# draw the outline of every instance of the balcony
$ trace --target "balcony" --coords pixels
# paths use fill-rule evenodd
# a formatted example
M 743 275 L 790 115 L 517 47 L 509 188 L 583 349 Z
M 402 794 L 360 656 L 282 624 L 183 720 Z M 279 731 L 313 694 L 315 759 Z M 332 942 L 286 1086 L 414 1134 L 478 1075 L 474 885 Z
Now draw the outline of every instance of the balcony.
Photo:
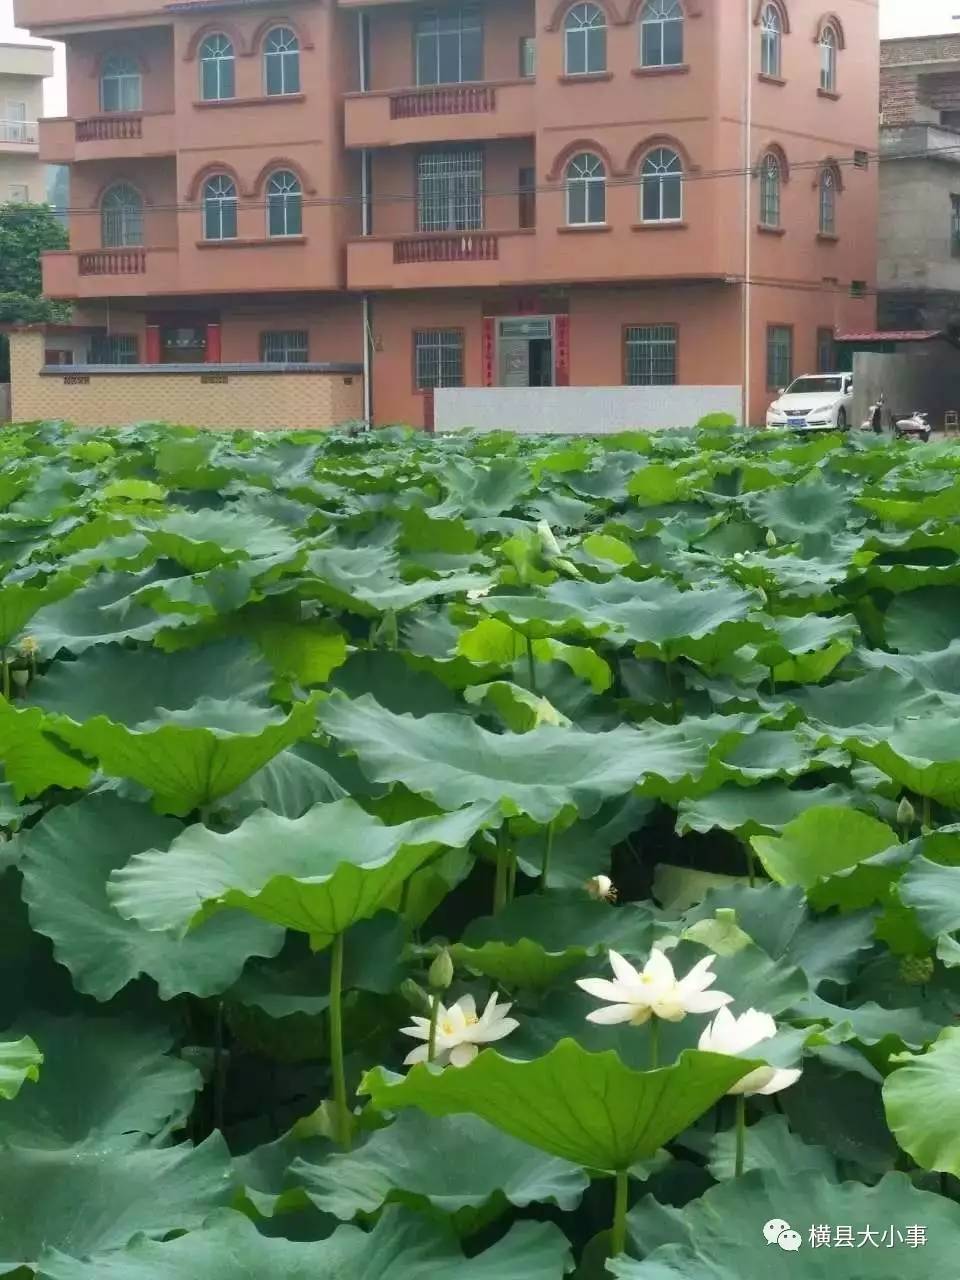
M 31 155 L 36 153 L 38 149 L 38 127 L 36 121 L 28 121 L 0 119 L 0 154 L 24 154 Z
M 146 271 L 146 250 L 135 249 L 114 249 L 80 253 L 78 257 L 78 271 L 80 276 L 98 276 L 143 275 Z
M 495 233 L 478 232 L 464 234 L 420 235 L 398 238 L 393 241 L 393 262 L 398 265 L 443 262 L 462 262 L 495 261 L 499 259 L 499 236 Z
M 347 147 L 377 148 L 445 141 L 466 141 L 529 136 L 535 133 L 533 79 L 510 81 L 434 86 L 349 94 L 345 95 L 345 138 Z
M 163 0 L 58 0 L 14 0 L 14 25 L 27 29 L 46 27 L 56 28 L 87 21 L 104 23 L 110 20 L 146 16 L 162 15 L 166 6 Z
M 62 251 L 48 252 L 43 255 L 43 281 L 45 294 L 53 298 L 70 299 L 95 299 L 122 296 L 145 296 L 149 294 L 176 292 L 178 283 L 178 254 L 175 248 L 153 249 L 130 248 L 82 252 Z
M 141 158 L 157 156 L 171 156 L 176 154 L 176 130 L 174 113 L 111 113 L 79 118 L 63 117 L 44 120 L 40 126 L 40 157 L 45 163 L 64 164 L 86 161 Z
M 430 233 L 397 237 L 370 237 L 349 241 L 347 248 L 348 287 L 356 289 L 402 289 L 428 287 L 461 287 L 527 283 L 537 279 L 535 259 L 536 236 L 533 230 L 437 234 Z

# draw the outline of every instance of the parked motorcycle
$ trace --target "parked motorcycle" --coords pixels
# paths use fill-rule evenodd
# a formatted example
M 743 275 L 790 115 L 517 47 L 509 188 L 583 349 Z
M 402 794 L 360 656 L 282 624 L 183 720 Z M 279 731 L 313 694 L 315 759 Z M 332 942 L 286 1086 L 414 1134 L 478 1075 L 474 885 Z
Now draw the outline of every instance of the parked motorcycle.
M 929 422 L 929 414 L 919 411 L 914 411 L 910 417 L 900 419 L 896 422 L 895 434 L 898 439 L 907 438 L 919 439 L 925 442 L 929 442 L 932 429 Z

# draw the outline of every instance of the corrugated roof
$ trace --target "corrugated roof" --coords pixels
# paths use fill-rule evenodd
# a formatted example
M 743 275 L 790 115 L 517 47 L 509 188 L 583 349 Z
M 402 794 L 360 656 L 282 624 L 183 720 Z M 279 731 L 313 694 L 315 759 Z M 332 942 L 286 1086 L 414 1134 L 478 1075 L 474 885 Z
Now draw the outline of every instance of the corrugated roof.
M 846 343 L 869 343 L 892 342 L 900 343 L 929 341 L 946 336 L 942 330 L 905 330 L 901 331 L 868 331 L 840 334 L 836 335 L 835 341 Z

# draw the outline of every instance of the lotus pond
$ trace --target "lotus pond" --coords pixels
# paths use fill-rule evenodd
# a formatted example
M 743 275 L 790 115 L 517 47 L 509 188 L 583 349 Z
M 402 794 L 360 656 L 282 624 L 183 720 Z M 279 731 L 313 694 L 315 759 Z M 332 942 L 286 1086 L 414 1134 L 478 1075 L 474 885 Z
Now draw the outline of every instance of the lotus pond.
M 796 1276 L 915 1280 L 955 1273 L 960 1220 L 960 447 L 712 431 L 569 440 L 403 434 L 216 436 L 147 426 L 101 434 L 50 425 L 0 436 L 0 1217 L 0 1273 L 56 1280 L 594 1280 L 764 1280 L 785 1251 Z

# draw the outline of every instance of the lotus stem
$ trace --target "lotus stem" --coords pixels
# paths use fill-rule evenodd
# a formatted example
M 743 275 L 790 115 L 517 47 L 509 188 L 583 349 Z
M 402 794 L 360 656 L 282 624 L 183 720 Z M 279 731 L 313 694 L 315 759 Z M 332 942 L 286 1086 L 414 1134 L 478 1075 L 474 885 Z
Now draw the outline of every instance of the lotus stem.
M 526 649 L 528 673 L 528 679 L 531 693 L 537 694 L 537 688 L 533 641 L 531 637 L 527 635 L 526 640 Z
M 337 1139 L 344 1148 L 350 1148 L 350 1117 L 347 1104 L 342 1022 L 342 1001 L 344 938 L 342 931 L 334 936 L 331 952 L 330 999 L 329 1006 L 330 1050 L 337 1134 Z
M 745 1095 L 741 1094 L 736 1097 L 736 1147 L 735 1176 L 740 1177 L 744 1174 L 745 1158 L 746 1118 L 746 1100 Z
M 546 892 L 548 885 L 548 877 L 552 853 L 554 836 L 554 820 L 550 821 L 547 827 L 546 840 L 543 858 L 539 887 L 539 891 L 542 893 Z
M 506 901 L 509 905 L 514 899 L 515 895 L 518 860 L 514 849 L 509 849 L 507 856 L 507 867 L 506 878 L 507 882 L 506 891 Z
M 432 1062 L 435 1056 L 436 1048 L 437 1025 L 440 1005 L 440 998 L 438 993 L 434 993 L 432 998 L 429 1029 L 428 1048 L 427 1062 Z
M 217 1003 L 215 1026 L 213 1084 L 214 1088 L 214 1128 L 222 1133 L 224 1126 L 224 1106 L 226 1079 L 226 1060 L 224 1050 L 224 1004 L 222 1000 Z
M 657 1069 L 659 1065 L 660 1049 L 660 1023 L 655 1014 L 651 1019 L 650 1026 L 650 1054 L 649 1069 L 653 1070 Z
M 0 663 L 2 663 L 2 690 L 4 698 L 9 702 L 11 699 L 11 688 L 10 669 L 7 656 L 7 648 L 4 646 L 0 651 Z
M 611 1256 L 614 1257 L 624 1253 L 626 1246 L 626 1221 L 628 1202 L 629 1178 L 627 1169 L 616 1170 L 614 1215 L 611 1238 Z
M 744 842 L 744 846 L 746 861 L 749 886 L 754 888 L 756 878 L 754 857 L 752 849 L 748 842 Z
M 506 905 L 508 888 L 508 851 L 502 829 L 497 838 L 496 870 L 494 888 L 493 913 L 497 913 Z
M 923 833 L 932 830 L 932 802 L 930 796 L 922 796 L 922 814 L 921 821 Z

